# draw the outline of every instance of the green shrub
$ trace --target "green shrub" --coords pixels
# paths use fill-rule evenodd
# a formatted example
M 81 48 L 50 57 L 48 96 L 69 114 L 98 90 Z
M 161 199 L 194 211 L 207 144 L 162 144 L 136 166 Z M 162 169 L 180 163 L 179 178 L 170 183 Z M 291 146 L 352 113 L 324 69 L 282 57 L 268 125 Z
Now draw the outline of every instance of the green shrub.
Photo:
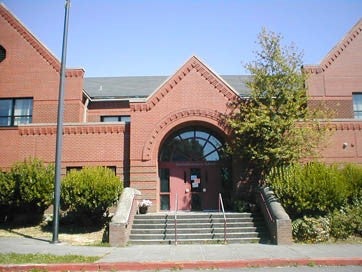
M 103 167 L 88 167 L 79 171 L 73 170 L 65 176 L 62 182 L 61 196 L 62 208 L 67 210 L 69 214 L 72 214 L 78 218 L 78 223 L 82 224 L 95 223 L 101 223 L 104 218 L 104 214 L 107 213 L 109 208 L 116 203 L 121 193 L 123 186 L 122 182 L 114 174 L 114 172 L 107 168 Z
M 41 160 L 34 158 L 36 159 L 30 159 L 20 163 L 16 163 L 11 169 L 9 173 L 9 178 L 15 183 L 16 187 L 14 193 L 14 204 L 22 211 L 29 211 L 34 212 L 35 210 L 41 212 L 41 213 L 52 204 L 54 187 L 54 165 L 45 165 Z
M 298 241 L 310 243 L 323 242 L 329 240 L 330 227 L 330 223 L 328 218 L 322 217 L 317 218 L 309 217 L 304 217 L 293 221 L 292 225 L 293 229 L 292 231 L 294 239 Z
M 304 165 L 296 164 L 284 169 L 274 169 L 268 178 L 268 183 L 273 189 L 275 193 L 290 216 L 294 219 L 304 216 L 309 216 L 313 217 L 324 216 L 346 204 L 350 194 L 348 185 L 345 180 L 342 173 L 336 165 L 326 165 L 322 163 L 315 162 Z
M 7 173 L 0 173 L 0 184 L 1 188 L 0 197 L 0 204 L 1 210 L 0 214 L 2 219 L 6 219 L 10 221 L 17 218 L 22 218 L 21 223 L 37 223 L 37 221 L 41 219 L 45 209 L 49 207 L 52 202 L 53 197 L 54 171 L 53 165 L 46 165 L 40 160 L 31 158 L 23 162 L 15 163 Z
M 346 206 L 346 207 L 339 210 L 335 210 L 330 216 L 331 228 L 331 234 L 334 238 L 339 239 L 345 239 L 353 235 L 357 235 L 362 236 L 362 202 L 356 202 L 355 204 Z
M 348 189 L 350 193 L 350 203 L 357 200 L 362 199 L 362 167 L 361 165 L 351 164 L 347 164 L 341 171 L 343 176 L 344 176 L 349 188 Z
M 6 173 L 0 172 L 0 189 L 1 187 L 0 194 L 0 222 L 1 222 L 5 221 L 9 214 L 12 206 L 14 202 L 14 198 L 15 184 L 14 180 L 10 179 L 8 174 Z

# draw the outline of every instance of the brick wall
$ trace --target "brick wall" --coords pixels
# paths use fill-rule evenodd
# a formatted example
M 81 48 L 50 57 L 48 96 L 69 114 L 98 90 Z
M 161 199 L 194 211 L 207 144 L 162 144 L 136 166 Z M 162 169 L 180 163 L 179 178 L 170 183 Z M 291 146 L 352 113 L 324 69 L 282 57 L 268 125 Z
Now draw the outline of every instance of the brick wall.
M 0 43 L 6 50 L 6 59 L 0 63 L 0 98 L 33 97 L 33 123 L 56 123 L 57 104 L 59 89 L 59 77 L 60 63 L 58 59 L 48 51 L 44 45 L 39 41 L 14 17 L 2 6 L 0 8 Z M 65 115 L 64 120 L 68 122 L 79 122 L 83 112 L 82 95 L 84 70 L 80 69 L 67 69 L 66 73 L 65 94 Z
M 346 35 L 324 58 L 319 65 L 303 67 L 308 75 L 307 86 L 309 95 L 312 101 L 311 105 L 316 105 L 316 101 L 325 101 L 327 106 L 336 112 L 335 118 L 353 118 L 352 92 L 362 92 L 362 18 Z

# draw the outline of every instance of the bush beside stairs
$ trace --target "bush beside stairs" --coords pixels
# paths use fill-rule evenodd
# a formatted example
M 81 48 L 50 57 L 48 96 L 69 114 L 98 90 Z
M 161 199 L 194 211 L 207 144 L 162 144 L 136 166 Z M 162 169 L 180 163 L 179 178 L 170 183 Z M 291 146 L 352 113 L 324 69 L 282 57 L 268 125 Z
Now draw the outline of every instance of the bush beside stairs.
M 178 244 L 200 243 L 224 243 L 224 218 L 222 213 L 212 212 L 181 212 L 177 214 L 177 240 Z M 168 213 L 159 213 L 137 214 L 134 219 L 129 242 L 131 244 L 175 244 L 175 227 L 174 212 Z M 225 213 L 226 217 L 226 243 L 259 243 L 268 241 L 267 229 L 262 217 L 257 211 L 252 213 Z

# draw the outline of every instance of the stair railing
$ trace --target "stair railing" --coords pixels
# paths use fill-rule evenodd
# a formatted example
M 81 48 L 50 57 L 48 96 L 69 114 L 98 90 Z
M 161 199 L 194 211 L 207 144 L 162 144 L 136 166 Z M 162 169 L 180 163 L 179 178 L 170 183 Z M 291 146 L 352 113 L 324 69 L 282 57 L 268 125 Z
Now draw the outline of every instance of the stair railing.
M 219 213 L 221 210 L 223 214 L 224 224 L 224 244 L 226 244 L 227 243 L 226 238 L 226 225 L 227 225 L 225 212 L 224 207 L 223 201 L 221 193 L 219 193 Z
M 177 219 L 178 203 L 178 193 L 176 193 L 175 204 L 174 220 L 175 236 L 175 245 L 177 245 Z

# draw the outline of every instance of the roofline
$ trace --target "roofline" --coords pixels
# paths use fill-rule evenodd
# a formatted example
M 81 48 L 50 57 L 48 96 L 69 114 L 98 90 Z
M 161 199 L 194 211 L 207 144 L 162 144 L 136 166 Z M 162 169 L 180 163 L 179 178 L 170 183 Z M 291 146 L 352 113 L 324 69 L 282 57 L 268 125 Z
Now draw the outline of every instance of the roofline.
M 193 58 L 194 58 L 199 62 L 203 64 L 215 77 L 226 85 L 229 89 L 233 91 L 235 95 L 239 96 L 239 93 L 230 85 L 216 72 L 208 65 L 205 62 L 195 55 L 191 55 L 191 57 L 187 58 L 186 61 L 184 61 L 182 65 L 180 65 L 178 69 L 171 75 L 167 77 L 168 78 L 164 81 L 147 97 L 146 102 L 148 102 L 157 91 L 166 83 L 173 77 Z
M 344 49 L 347 48 L 362 31 L 362 18 L 360 18 L 353 26 L 333 47 L 324 57 L 320 62 L 320 64 L 316 65 L 303 65 L 303 68 L 305 71 L 318 73 L 323 72 L 330 67 L 337 58 L 342 54 L 343 54 Z
M 228 83 L 220 76 L 220 74 L 215 71 L 205 62 L 195 55 L 191 56 L 195 58 L 199 61 L 204 64 L 206 68 L 221 81 L 229 88 L 235 93 L 235 95 L 239 96 L 239 93 Z
M 1 2 L 0 5 L 0 16 L 4 18 L 15 31 L 17 31 L 20 36 L 24 38 L 24 39 L 52 68 L 58 72 L 60 72 L 60 61 L 52 51 L 33 34 L 31 30 L 27 28 L 25 24 L 11 11 L 7 8 L 5 4 Z M 85 71 L 83 68 L 66 68 L 66 76 L 75 76 L 84 75 Z M 81 73 L 77 72 L 81 71 Z

